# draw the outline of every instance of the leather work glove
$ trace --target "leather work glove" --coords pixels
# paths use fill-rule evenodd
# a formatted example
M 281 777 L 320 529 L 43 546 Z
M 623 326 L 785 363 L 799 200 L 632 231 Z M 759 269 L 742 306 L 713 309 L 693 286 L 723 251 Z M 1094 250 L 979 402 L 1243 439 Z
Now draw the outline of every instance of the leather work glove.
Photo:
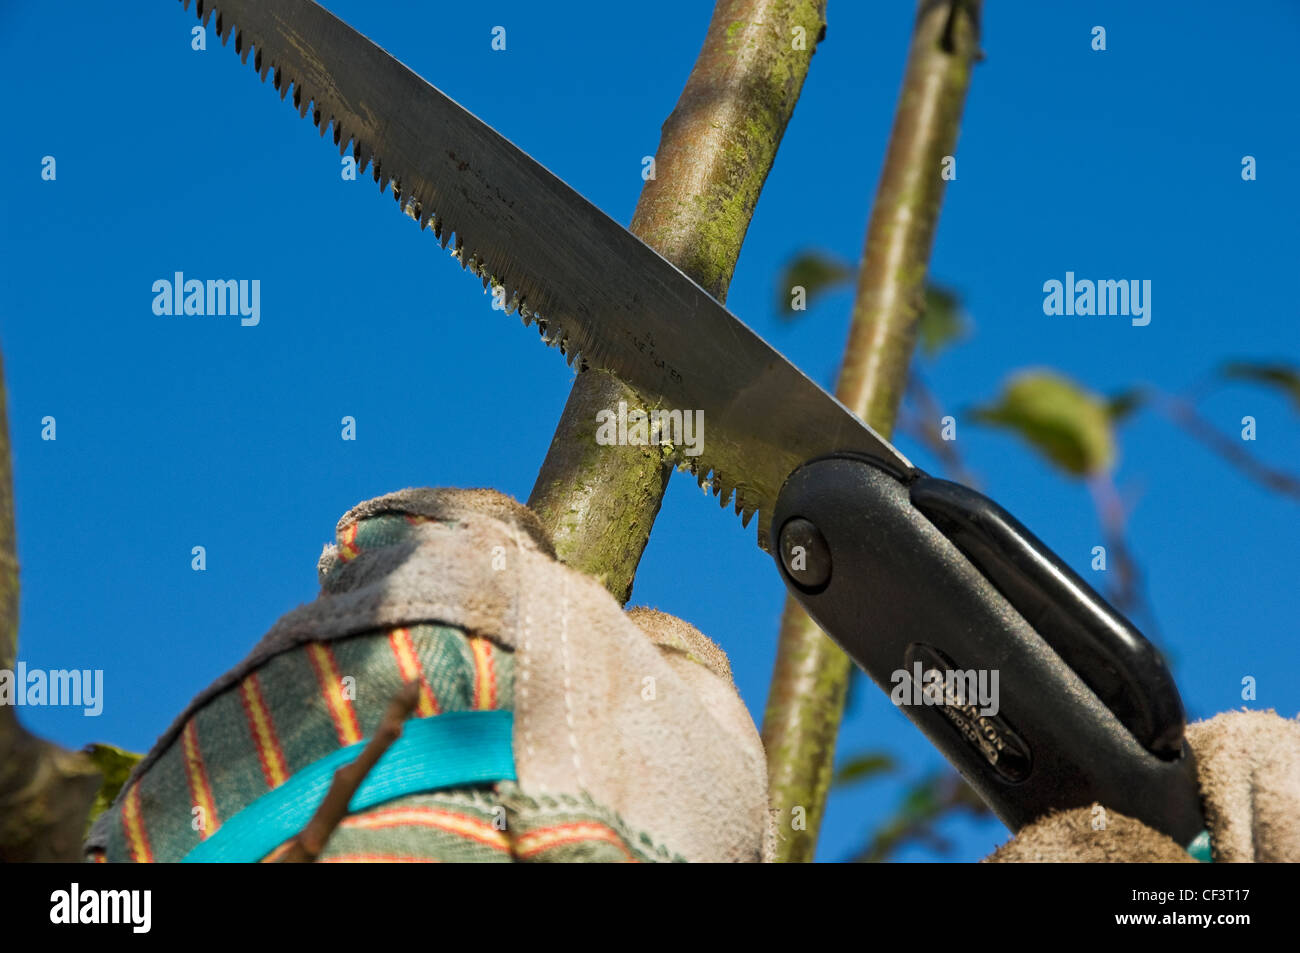
M 197 696 L 135 769 L 113 804 L 94 824 L 86 846 L 88 859 L 106 861 L 275 860 L 318 805 L 332 772 L 365 745 L 402 684 L 419 681 L 419 701 L 398 739 L 369 773 L 318 858 L 322 861 L 759 861 L 768 827 L 765 757 L 757 731 L 731 680 L 727 658 L 712 642 L 682 620 L 646 608 L 625 612 L 599 582 L 559 563 L 534 513 L 491 490 L 408 489 L 362 503 L 344 515 L 318 564 L 321 592 L 314 601 L 283 616 L 241 663 Z
M 1281 718 L 1273 711 L 1229 711 L 1188 726 L 1187 738 L 1195 756 L 1210 838 L 1213 862 L 1300 862 L 1300 721 Z M 1095 806 L 1055 813 L 1022 829 L 1018 835 L 987 858 L 984 862 L 1196 862 L 1188 852 L 1170 838 L 1129 817 Z M 1101 830 L 1095 822 L 1099 817 L 1105 822 Z

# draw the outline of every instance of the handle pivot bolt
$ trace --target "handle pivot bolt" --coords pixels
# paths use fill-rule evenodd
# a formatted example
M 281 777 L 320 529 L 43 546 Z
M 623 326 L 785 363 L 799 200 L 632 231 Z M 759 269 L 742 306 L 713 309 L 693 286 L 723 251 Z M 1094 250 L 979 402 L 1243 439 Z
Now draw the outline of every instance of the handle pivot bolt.
M 825 586 L 831 575 L 831 558 L 828 546 L 823 536 L 813 523 L 804 518 L 796 517 L 787 521 L 781 528 L 779 546 L 783 566 L 793 581 L 805 590 L 816 590 Z

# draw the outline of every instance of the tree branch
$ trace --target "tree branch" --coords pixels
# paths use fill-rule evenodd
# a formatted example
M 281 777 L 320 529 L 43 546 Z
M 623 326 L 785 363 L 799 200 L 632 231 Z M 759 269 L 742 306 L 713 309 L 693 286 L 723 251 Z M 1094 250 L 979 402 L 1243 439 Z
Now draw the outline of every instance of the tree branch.
M 720 300 L 724 300 L 747 228 L 824 28 L 825 0 L 718 0 L 701 51 L 675 109 L 663 125 L 655 175 L 643 188 L 630 229 Z M 622 603 L 626 601 L 671 473 L 659 447 L 599 447 L 594 440 L 597 410 L 616 407 L 621 399 L 636 407 L 640 399 L 609 373 L 592 370 L 578 375 L 528 503 L 549 531 L 562 562 L 599 578 Z
M 1241 443 L 1225 435 L 1202 417 L 1191 401 L 1151 391 L 1155 406 L 1170 420 L 1251 479 L 1270 489 L 1293 498 L 1300 498 L 1300 478 L 1281 470 L 1275 469 L 1257 459 L 1244 448 Z
M 416 706 L 419 695 L 419 681 L 409 681 L 395 694 L 374 735 L 355 759 L 335 772 L 329 789 L 314 815 L 279 859 L 280 863 L 310 863 L 316 860 L 341 822 L 349 814 L 349 806 L 358 789 L 383 754 L 402 734 L 404 724 Z
M 945 183 L 941 176 L 942 159 L 953 154 L 972 66 L 978 56 L 980 0 L 921 0 L 893 127 L 866 236 L 863 266 L 859 273 L 852 324 L 837 389 L 839 399 L 886 437 L 890 435 L 906 383 L 918 320 L 924 308 L 924 285 Z M 777 861 L 811 861 L 831 778 L 835 745 L 852 663 L 819 629 L 793 600 L 787 600 L 762 735 L 768 756 L 771 805 L 781 824 Z M 803 817 L 802 830 L 789 824 L 794 817 Z
M 13 706 L 0 704 L 0 862 L 79 861 L 89 810 L 99 785 L 100 774 L 84 754 L 69 751 L 29 734 L 19 723 Z M 16 660 L 19 589 L 11 464 L 2 359 L 0 363 L 0 669 L 13 672 Z
M 979 489 L 979 480 L 966 466 L 954 443 L 943 439 L 940 421 L 945 414 L 938 399 L 917 373 L 912 373 L 907 384 L 907 392 L 913 399 L 916 405 L 916 411 L 910 431 L 902 417 L 896 423 L 896 427 L 924 443 L 941 461 L 950 479 L 975 489 Z M 906 411 L 906 404 L 901 410 Z

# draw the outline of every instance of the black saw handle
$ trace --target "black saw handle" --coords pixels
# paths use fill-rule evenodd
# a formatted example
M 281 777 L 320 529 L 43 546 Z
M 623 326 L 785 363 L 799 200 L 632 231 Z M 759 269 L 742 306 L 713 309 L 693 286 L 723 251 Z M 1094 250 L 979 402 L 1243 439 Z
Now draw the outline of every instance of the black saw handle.
M 967 487 L 915 473 L 902 473 L 869 456 L 839 455 L 808 462 L 787 479 L 772 513 L 776 561 L 788 588 L 818 624 L 888 693 L 1013 831 L 1053 810 L 1098 804 L 1134 817 L 1188 846 L 1205 828 L 1192 752 L 1183 739 L 1184 713 L 1178 691 L 1159 651 L 1006 510 Z

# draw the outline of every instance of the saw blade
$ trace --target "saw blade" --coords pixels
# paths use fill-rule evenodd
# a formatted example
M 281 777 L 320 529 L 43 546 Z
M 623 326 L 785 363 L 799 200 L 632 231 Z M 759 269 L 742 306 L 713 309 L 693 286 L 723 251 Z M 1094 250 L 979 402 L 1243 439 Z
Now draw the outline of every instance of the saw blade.
M 453 254 L 488 286 L 504 290 L 507 314 L 517 310 L 526 325 L 535 321 L 546 344 L 557 347 L 571 365 L 607 369 L 644 399 L 646 409 L 702 413 L 703 431 L 696 456 L 677 444 L 668 457 L 716 494 L 724 508 L 730 501 L 746 526 L 757 511 L 759 545 L 769 550 L 769 514 L 785 478 L 803 462 L 834 452 L 866 452 L 910 473 L 913 466 L 890 444 L 784 358 L 681 271 L 518 148 L 357 31 L 311 0 L 180 0 L 206 24 L 213 18 L 224 46 L 233 34 L 235 50 L 292 103 L 301 117 L 310 114 L 323 135 L 330 128 L 342 155 L 351 145 L 360 173 L 370 167 L 382 193 L 389 185 L 405 212 L 433 231 L 446 249 L 454 233 Z

